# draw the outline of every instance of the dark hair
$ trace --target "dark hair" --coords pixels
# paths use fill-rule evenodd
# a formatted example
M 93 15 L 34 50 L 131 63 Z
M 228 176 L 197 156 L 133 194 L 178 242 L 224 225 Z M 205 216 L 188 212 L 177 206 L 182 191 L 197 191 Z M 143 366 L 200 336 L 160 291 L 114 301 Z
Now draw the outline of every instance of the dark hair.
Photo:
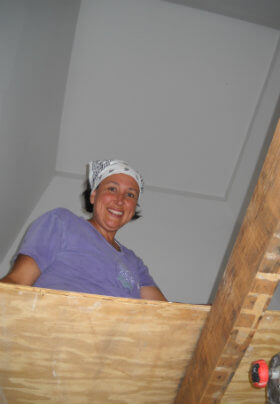
M 85 185 L 86 187 L 82 194 L 82 196 L 84 200 L 84 207 L 87 212 L 92 213 L 94 209 L 94 205 L 90 202 L 91 188 L 89 182 L 87 180 Z M 140 211 L 138 210 L 136 210 L 134 215 L 131 219 L 131 220 L 135 220 L 141 217 Z M 137 206 L 139 206 L 138 203 Z

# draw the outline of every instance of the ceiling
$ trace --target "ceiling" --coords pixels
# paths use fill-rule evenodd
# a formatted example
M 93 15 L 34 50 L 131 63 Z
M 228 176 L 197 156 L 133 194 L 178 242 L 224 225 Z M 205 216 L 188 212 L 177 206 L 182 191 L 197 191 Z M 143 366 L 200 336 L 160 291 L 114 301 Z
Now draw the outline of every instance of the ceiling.
M 181 4 L 190 7 L 201 9 L 207 11 L 216 13 L 231 17 L 266 26 L 280 30 L 280 0 L 206 0 L 161 0 L 171 3 Z
M 279 32 L 266 27 L 170 3 L 160 0 L 140 2 L 120 0 L 116 6 L 113 0 L 98 5 L 94 2 L 84 2 L 80 12 L 71 58 L 60 133 L 56 170 L 61 173 L 85 175 L 85 161 L 112 157 L 122 159 L 126 154 L 128 162 L 140 170 L 148 186 L 167 192 L 213 199 L 226 200 L 244 148 L 249 138 L 251 126 L 271 69 L 278 44 Z

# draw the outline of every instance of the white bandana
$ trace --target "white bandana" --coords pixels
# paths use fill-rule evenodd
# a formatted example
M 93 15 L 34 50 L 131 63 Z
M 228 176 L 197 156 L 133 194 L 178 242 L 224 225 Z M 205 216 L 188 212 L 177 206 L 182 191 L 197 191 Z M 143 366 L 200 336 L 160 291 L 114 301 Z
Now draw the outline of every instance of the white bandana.
M 143 179 L 139 173 L 138 173 L 132 168 L 126 162 L 118 160 L 98 160 L 96 161 L 92 161 L 88 163 L 89 170 L 88 175 L 89 182 L 91 187 L 91 191 L 94 191 L 101 182 L 102 181 L 109 176 L 115 174 L 120 174 L 120 173 L 128 175 L 134 178 L 138 184 L 140 193 L 143 193 L 144 187 L 144 183 Z

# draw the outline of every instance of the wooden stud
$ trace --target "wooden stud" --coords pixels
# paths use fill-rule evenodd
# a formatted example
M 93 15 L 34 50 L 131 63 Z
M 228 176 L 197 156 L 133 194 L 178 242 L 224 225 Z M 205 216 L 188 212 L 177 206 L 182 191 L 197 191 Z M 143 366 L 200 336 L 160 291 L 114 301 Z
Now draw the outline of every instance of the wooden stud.
M 236 369 L 253 337 L 262 316 L 268 305 L 280 278 L 279 268 L 280 264 L 280 121 L 277 127 L 250 203 L 226 269 L 220 284 L 210 313 L 203 329 L 192 358 L 189 364 L 175 400 L 176 404 L 216 404 L 220 402 L 228 385 L 232 378 Z M 225 367 L 225 358 L 232 358 Z

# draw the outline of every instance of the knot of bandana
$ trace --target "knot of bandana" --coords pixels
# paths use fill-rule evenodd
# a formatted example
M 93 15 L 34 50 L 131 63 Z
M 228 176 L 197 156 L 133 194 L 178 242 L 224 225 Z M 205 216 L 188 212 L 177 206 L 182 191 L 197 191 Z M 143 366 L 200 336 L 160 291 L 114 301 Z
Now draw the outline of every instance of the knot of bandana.
M 132 168 L 128 164 L 128 163 L 123 161 L 117 160 L 98 160 L 96 161 L 92 161 L 88 163 L 88 177 L 91 188 L 91 191 L 94 191 L 101 182 L 107 177 L 114 174 L 120 174 L 120 173 L 128 175 L 134 178 L 138 184 L 140 193 L 143 193 L 144 187 L 144 182 L 142 176 Z

